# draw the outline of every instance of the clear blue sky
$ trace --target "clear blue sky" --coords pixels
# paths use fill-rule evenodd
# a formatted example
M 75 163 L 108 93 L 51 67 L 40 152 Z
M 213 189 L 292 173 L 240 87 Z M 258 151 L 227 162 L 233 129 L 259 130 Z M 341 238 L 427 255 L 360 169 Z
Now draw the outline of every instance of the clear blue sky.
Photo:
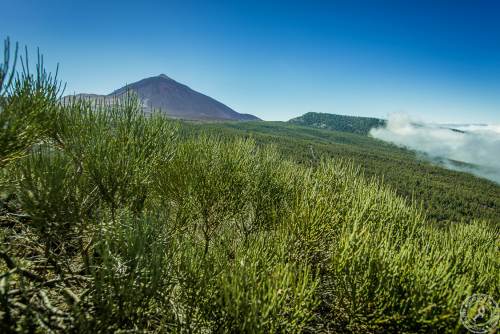
M 266 120 L 286 120 L 309 111 L 383 117 L 392 112 L 404 112 L 427 121 L 444 122 L 487 122 L 500 123 L 500 1 L 462 0 L 340 1 L 195 1 L 66 1 L 0 0 L 0 38 L 8 37 L 32 48 L 40 47 L 50 68 L 58 61 L 61 67 L 61 76 L 68 84 L 67 92 L 108 93 L 126 83 L 163 73 L 221 101 L 240 112 L 254 114 Z

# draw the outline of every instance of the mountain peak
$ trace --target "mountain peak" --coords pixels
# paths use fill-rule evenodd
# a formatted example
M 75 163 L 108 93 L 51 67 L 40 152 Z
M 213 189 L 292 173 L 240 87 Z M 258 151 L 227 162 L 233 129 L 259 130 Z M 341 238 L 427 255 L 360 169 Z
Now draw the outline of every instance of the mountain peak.
M 253 115 L 241 114 L 218 101 L 208 96 L 193 90 L 187 86 L 178 82 L 162 73 L 156 76 L 146 78 L 128 85 L 117 90 L 108 95 L 113 97 L 122 95 L 129 91 L 134 91 L 138 96 L 142 103 L 144 111 L 160 110 L 171 117 L 194 120 L 260 120 Z

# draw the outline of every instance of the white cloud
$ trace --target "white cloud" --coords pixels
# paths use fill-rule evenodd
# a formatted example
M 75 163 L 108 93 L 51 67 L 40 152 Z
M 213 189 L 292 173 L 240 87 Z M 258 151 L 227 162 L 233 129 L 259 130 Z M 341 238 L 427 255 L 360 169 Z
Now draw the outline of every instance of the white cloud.
M 407 114 L 390 114 L 386 127 L 371 130 L 370 134 L 374 137 L 394 144 L 425 153 L 429 158 L 443 162 L 449 168 L 465 171 L 500 183 L 500 125 L 489 124 L 485 125 L 466 124 L 458 125 L 439 125 L 413 121 Z M 453 161 L 465 162 L 471 166 L 453 163 Z

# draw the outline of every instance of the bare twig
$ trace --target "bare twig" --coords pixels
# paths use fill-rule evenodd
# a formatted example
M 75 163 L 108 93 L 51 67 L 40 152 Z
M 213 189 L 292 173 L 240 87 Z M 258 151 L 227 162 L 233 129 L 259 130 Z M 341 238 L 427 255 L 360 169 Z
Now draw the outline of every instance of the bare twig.
M 66 314 L 66 313 L 60 310 L 51 304 L 49 299 L 45 292 L 46 291 L 40 290 L 39 293 L 45 307 L 52 313 L 56 315 L 63 316 L 67 315 Z
M 79 303 L 80 301 L 80 299 L 72 290 L 68 288 L 64 288 L 62 291 L 63 294 L 69 302 L 73 305 L 75 305 Z
M 13 261 L 11 257 L 6 254 L 5 252 L 1 251 L 0 252 L 0 258 L 2 258 L 6 264 L 8 268 L 8 269 L 12 269 L 16 268 L 15 262 Z
M 45 282 L 45 279 L 40 276 L 29 271 L 25 269 L 17 267 L 13 259 L 6 253 L 2 251 L 0 251 L 0 258 L 2 258 L 6 264 L 8 268 L 12 270 L 13 269 L 17 268 L 17 272 L 27 278 L 34 281 L 39 282 Z

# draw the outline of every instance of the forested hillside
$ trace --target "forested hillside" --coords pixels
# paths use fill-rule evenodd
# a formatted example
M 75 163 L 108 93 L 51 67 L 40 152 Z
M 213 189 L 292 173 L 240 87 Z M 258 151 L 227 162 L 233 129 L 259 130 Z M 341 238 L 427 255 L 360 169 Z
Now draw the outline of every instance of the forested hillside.
M 498 186 L 463 174 L 442 170 L 417 161 L 410 153 L 365 137 L 275 123 L 215 124 L 180 123 L 158 114 L 145 116 L 137 98 L 130 94 L 120 105 L 94 105 L 85 101 L 60 104 L 59 82 L 39 64 L 33 74 L 27 70 L 15 73 L 7 59 L 0 69 L 0 333 L 358 333 L 416 332 L 455 333 L 461 331 L 460 307 L 465 298 L 476 292 L 499 298 L 498 253 Z M 403 180 L 424 182 L 436 197 L 453 199 L 452 186 L 459 201 L 430 201 L 435 211 L 446 216 L 442 224 L 431 224 L 418 204 L 401 196 Z M 491 196 L 487 206 L 470 212 L 465 202 L 479 198 L 482 206 L 483 196 Z M 454 218 L 444 209 L 457 209 L 459 223 L 443 223 Z M 365 175 L 358 171 L 360 163 Z
M 469 222 L 475 219 L 482 219 L 495 224 L 500 223 L 500 186 L 493 182 L 465 173 L 448 170 L 432 164 L 424 159 L 420 159 L 416 153 L 363 135 L 317 129 L 280 122 L 247 122 L 239 123 L 184 124 L 191 131 L 212 131 L 222 136 L 233 137 L 242 136 L 252 138 L 259 144 L 275 144 L 283 155 L 307 166 L 316 166 L 323 157 L 353 162 L 367 178 L 375 178 L 381 180 L 409 202 L 415 201 L 422 204 L 429 221 L 444 223 L 459 222 Z
M 288 122 L 293 124 L 307 126 L 324 129 L 347 132 L 367 135 L 371 129 L 385 125 L 385 121 L 381 119 L 365 117 L 351 116 L 310 112 L 290 120 Z

